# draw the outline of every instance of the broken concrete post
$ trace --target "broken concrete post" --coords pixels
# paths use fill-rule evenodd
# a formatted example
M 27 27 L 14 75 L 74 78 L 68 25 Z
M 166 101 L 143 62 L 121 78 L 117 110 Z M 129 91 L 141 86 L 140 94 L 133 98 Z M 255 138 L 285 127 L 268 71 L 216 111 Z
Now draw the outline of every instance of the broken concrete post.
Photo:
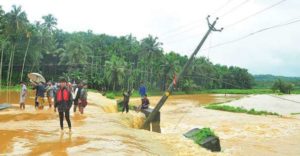
M 150 126 L 151 124 L 152 128 L 151 130 L 154 132 L 161 133 L 160 122 L 160 112 L 158 112 L 152 121 L 143 128 L 149 130 L 150 130 Z M 153 110 L 154 109 L 148 108 L 146 109 L 142 109 L 141 112 L 145 114 L 146 118 L 148 117 Z

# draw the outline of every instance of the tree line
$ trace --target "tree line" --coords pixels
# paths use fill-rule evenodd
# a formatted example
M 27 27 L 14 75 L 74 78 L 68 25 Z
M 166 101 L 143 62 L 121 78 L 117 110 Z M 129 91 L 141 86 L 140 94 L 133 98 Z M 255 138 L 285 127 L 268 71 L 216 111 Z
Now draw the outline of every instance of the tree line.
M 42 73 L 47 80 L 56 81 L 61 77 L 77 81 L 82 80 L 86 80 L 90 88 L 100 89 L 105 88 L 109 90 L 120 90 L 128 88 L 137 88 L 142 80 L 150 90 L 165 90 L 168 84 L 172 82 L 174 75 L 180 71 L 188 59 L 188 56 L 184 56 L 172 51 L 168 52 L 164 51 L 157 37 L 150 35 L 140 40 L 130 34 L 125 36 L 113 36 L 105 34 L 96 34 L 89 30 L 86 32 L 75 32 L 69 33 L 57 28 L 57 20 L 53 15 L 49 14 L 42 17 L 42 21 L 38 21 L 31 23 L 27 18 L 25 11 L 19 6 L 14 5 L 10 11 L 6 13 L 0 5 L 0 41 L 1 49 L 0 76 L 1 80 L 0 85 L 14 85 L 21 81 L 26 80 L 27 73 L 34 72 Z M 238 88 L 243 89 L 250 88 L 254 85 L 254 80 L 251 74 L 245 69 L 237 67 L 214 64 L 207 58 L 203 57 L 195 58 L 191 67 L 177 84 L 176 89 L 181 90 L 211 89 L 224 88 Z
M 293 84 L 294 87 L 292 88 L 299 89 L 300 83 L 300 77 L 287 77 L 283 76 L 265 75 L 254 75 L 255 83 L 255 88 L 273 88 L 275 83 L 277 83 L 275 86 L 279 86 L 281 85 L 276 85 L 282 83 L 277 81 L 281 81 L 285 83 L 289 83 Z

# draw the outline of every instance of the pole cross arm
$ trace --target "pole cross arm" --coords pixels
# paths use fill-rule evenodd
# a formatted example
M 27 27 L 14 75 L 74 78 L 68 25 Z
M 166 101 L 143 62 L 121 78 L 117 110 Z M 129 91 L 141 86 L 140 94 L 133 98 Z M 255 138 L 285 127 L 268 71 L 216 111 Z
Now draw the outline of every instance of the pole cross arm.
M 216 24 L 211 24 L 210 20 L 209 22 L 210 15 L 208 15 L 206 19 L 207 19 L 208 27 L 213 31 L 217 31 L 221 32 L 223 29 L 224 28 L 218 29 L 217 29 L 213 26 Z M 213 23 L 217 23 L 215 22 L 220 18 L 217 17 Z

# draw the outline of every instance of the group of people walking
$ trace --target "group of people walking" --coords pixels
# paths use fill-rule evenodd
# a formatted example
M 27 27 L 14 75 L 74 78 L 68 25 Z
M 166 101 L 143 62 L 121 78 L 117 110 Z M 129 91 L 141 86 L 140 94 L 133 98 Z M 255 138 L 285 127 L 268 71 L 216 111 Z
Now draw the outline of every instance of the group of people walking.
M 43 109 L 45 102 L 45 95 L 47 99 L 50 110 L 54 105 L 54 111 L 59 113 L 60 127 L 63 132 L 64 127 L 63 122 L 65 117 L 68 125 L 69 131 L 71 131 L 70 111 L 72 106 L 73 106 L 73 111 L 76 112 L 78 107 L 80 113 L 83 114 L 85 108 L 87 104 L 87 86 L 85 83 L 81 82 L 77 84 L 75 83 L 72 84 L 66 81 L 66 79 L 61 79 L 59 83 L 50 83 L 52 82 L 45 83 L 41 82 L 37 83 L 32 83 L 33 85 L 32 89 L 36 90 L 35 103 L 35 109 Z M 141 105 L 135 109 L 136 111 L 140 111 L 148 108 L 150 103 L 147 97 L 147 91 L 145 85 L 142 83 L 139 89 L 139 93 L 141 97 Z M 124 91 L 123 96 L 124 96 L 122 114 L 125 110 L 127 114 L 129 111 L 129 101 L 132 94 L 134 90 L 129 90 L 125 92 Z M 25 109 L 25 102 L 27 94 L 27 88 L 24 82 L 21 82 L 20 103 L 20 109 Z M 73 104 L 74 102 L 74 107 Z
M 54 111 L 59 113 L 60 127 L 62 131 L 64 128 L 63 124 L 64 118 L 66 119 L 68 126 L 68 127 L 71 132 L 70 110 L 74 102 L 73 111 L 76 112 L 78 106 L 79 110 L 79 111 L 82 115 L 84 112 L 84 108 L 86 107 L 87 103 L 87 86 L 85 83 L 81 82 L 77 84 L 75 83 L 72 84 L 68 82 L 64 79 L 61 79 L 59 83 L 53 83 L 49 82 L 46 84 L 41 82 L 37 84 L 33 82 L 33 89 L 36 90 L 35 104 L 35 108 L 43 109 L 45 101 L 45 95 L 47 96 L 47 100 L 48 102 L 49 108 L 52 108 L 54 102 Z M 27 94 L 27 88 L 24 82 L 21 82 L 20 103 L 20 107 L 21 109 L 25 109 L 25 102 Z

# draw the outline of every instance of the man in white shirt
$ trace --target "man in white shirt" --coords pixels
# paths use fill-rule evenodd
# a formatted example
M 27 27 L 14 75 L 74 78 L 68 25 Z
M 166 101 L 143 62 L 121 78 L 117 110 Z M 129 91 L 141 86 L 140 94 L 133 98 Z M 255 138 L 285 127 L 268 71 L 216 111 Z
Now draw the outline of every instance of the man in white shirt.
M 19 101 L 20 105 L 20 109 L 25 109 L 25 99 L 26 101 L 27 90 L 26 86 L 24 82 L 20 82 L 21 87 L 20 98 L 20 103 Z

